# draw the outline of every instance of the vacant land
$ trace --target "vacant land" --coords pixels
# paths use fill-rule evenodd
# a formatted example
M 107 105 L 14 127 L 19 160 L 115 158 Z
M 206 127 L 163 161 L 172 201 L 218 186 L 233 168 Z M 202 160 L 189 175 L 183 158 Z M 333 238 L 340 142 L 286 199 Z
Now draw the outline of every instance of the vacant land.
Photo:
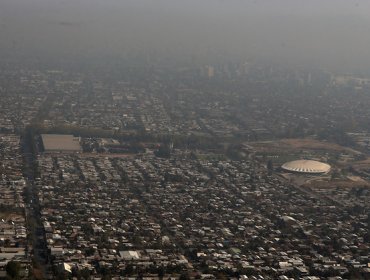
M 22 215 L 12 212 L 7 211 L 3 211 L 1 212 L 0 213 L 0 220 L 3 219 L 5 221 L 13 221 L 24 220 L 24 217 Z
M 276 150 L 288 150 L 292 151 L 297 150 L 317 150 L 324 151 L 322 150 L 333 152 L 343 152 L 353 154 L 361 154 L 361 153 L 353 149 L 339 145 L 334 143 L 323 141 L 318 140 L 310 138 L 306 138 L 302 139 L 298 138 L 292 139 L 284 139 L 276 141 L 252 142 L 248 143 L 248 145 L 254 148 L 260 152 L 264 152 Z

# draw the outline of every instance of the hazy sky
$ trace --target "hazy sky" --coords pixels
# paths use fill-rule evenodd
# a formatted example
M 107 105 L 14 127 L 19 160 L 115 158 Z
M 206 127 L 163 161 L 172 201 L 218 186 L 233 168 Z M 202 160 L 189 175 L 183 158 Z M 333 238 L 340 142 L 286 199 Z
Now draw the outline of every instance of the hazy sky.
M 370 68 L 370 0 L 364 0 L 215 0 L 0 0 L 0 50 L 9 50 L 13 53 L 24 52 L 31 53 L 40 51 L 58 55 L 66 55 L 83 53 L 92 55 L 124 53 L 131 50 L 152 50 L 177 54 L 193 54 L 200 56 L 210 53 L 218 53 L 250 58 L 270 58 L 288 63 L 311 63 L 326 66 L 361 68 Z

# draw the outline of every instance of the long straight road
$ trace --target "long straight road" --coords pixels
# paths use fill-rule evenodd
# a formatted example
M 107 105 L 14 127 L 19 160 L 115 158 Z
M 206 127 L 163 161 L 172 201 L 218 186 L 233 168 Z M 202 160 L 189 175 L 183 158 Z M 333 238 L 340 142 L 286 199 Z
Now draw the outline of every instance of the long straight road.
M 42 279 L 46 279 L 49 268 L 46 257 L 47 255 L 47 251 L 43 226 L 41 221 L 40 208 L 35 186 L 35 177 L 36 155 L 33 146 L 32 134 L 26 134 L 21 138 L 21 142 L 24 164 L 24 176 L 27 182 L 25 194 L 26 214 L 27 224 L 29 235 L 29 244 L 32 245 L 32 252 L 31 256 L 34 259 L 35 267 L 39 272 L 38 278 Z

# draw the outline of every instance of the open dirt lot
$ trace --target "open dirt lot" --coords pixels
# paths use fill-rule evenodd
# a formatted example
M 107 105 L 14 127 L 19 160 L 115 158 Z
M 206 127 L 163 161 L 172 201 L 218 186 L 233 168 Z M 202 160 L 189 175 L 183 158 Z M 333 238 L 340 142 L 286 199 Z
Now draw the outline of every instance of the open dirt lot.
M 319 150 L 324 151 L 322 150 L 333 152 L 344 152 L 352 154 L 362 154 L 354 149 L 349 148 L 333 143 L 318 140 L 309 138 L 304 139 L 284 139 L 276 141 L 252 142 L 248 143 L 248 145 L 256 149 L 257 151 L 264 152 L 276 150 L 282 151 L 287 150 L 285 151 L 304 150 Z

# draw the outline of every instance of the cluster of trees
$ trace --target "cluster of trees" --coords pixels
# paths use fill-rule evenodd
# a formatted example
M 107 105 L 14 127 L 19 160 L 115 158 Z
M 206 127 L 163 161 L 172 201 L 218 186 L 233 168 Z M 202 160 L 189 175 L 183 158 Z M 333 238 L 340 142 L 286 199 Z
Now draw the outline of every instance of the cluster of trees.
M 21 264 L 19 262 L 13 261 L 11 261 L 7 263 L 6 268 L 7 275 L 6 279 L 20 279 L 21 269 Z
M 346 146 L 351 147 L 357 145 L 354 141 L 343 129 L 338 127 L 334 127 L 334 128 L 320 130 L 317 135 L 320 140 L 325 140 L 333 142 L 343 146 Z

